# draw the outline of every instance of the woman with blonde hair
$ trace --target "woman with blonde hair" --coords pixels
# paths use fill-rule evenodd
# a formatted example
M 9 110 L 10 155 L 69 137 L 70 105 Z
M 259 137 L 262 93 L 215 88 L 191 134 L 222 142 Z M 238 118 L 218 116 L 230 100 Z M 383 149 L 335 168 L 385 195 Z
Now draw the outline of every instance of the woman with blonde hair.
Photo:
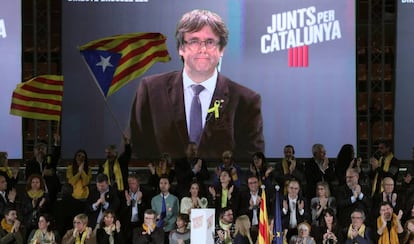
M 250 233 L 251 223 L 248 216 L 246 215 L 241 215 L 236 219 L 235 226 L 235 230 L 233 243 L 242 244 L 253 244 L 252 237 L 251 239 Z
M 303 223 L 298 224 L 297 228 L 298 230 L 298 235 L 296 235 L 292 236 L 289 242 L 291 244 L 314 244 L 316 243 L 314 239 L 310 234 L 311 230 L 311 226 L 307 223 L 305 222 L 301 222 Z
M 73 222 L 73 229 L 68 230 L 62 239 L 62 243 L 67 244 L 96 244 L 96 238 L 95 233 L 90 226 L 89 228 L 88 225 L 88 218 L 86 214 L 81 213 L 75 216 Z
M 332 197 L 330 192 L 329 185 L 327 182 L 318 182 L 316 185 L 316 197 L 315 197 L 311 199 L 311 203 L 312 225 L 316 226 L 320 226 L 319 225 L 321 221 L 321 213 L 325 210 L 329 208 L 333 210 L 335 216 L 336 214 L 336 201 L 335 197 Z

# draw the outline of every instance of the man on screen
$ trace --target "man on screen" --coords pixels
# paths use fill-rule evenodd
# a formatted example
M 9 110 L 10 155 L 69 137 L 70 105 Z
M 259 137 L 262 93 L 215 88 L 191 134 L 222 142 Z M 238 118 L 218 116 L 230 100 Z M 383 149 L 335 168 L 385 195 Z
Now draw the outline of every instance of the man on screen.
M 197 142 L 199 156 L 208 159 L 219 159 L 223 151 L 232 150 L 237 159 L 249 159 L 255 151 L 264 151 L 263 126 L 260 95 L 232 81 L 217 71 L 217 67 L 222 56 L 228 40 L 228 29 L 219 15 L 206 10 L 193 10 L 183 15 L 177 26 L 175 35 L 177 43 L 177 48 L 184 64 L 183 70 L 160 74 L 144 78 L 140 83 L 132 109 L 130 124 L 133 153 L 135 157 L 146 159 L 156 158 L 161 152 L 169 152 L 174 159 L 184 157 L 187 144 L 191 141 Z

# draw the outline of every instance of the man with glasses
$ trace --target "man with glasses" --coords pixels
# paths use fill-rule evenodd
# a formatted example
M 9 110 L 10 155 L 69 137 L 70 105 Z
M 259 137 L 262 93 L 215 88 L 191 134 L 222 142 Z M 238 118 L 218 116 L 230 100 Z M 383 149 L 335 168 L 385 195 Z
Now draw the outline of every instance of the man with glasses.
M 250 228 L 251 237 L 254 244 L 256 240 L 258 235 L 259 216 L 260 212 L 260 205 L 262 200 L 261 197 L 261 191 L 258 178 L 254 175 L 250 175 L 247 180 L 248 186 L 248 191 L 241 191 L 240 204 L 240 209 L 238 213 L 239 216 L 244 215 L 248 215 L 251 223 L 251 230 Z M 269 206 L 268 202 L 266 206 Z
M 133 231 L 133 244 L 163 244 L 164 242 L 164 232 L 162 228 L 158 227 L 157 226 L 156 221 L 156 217 L 157 213 L 153 210 L 151 209 L 147 209 L 144 214 L 144 222 L 142 226 L 136 227 Z
M 169 152 L 173 158 L 181 158 L 185 156 L 185 149 L 189 141 L 195 142 L 198 147 L 199 156 L 206 159 L 220 159 L 221 153 L 227 150 L 231 150 L 236 159 L 243 159 L 247 161 L 255 151 L 264 151 L 263 124 L 261 110 L 261 99 L 259 94 L 232 81 L 218 72 L 217 68 L 222 57 L 228 40 L 228 30 L 220 16 L 207 10 L 193 10 L 183 15 L 177 26 L 175 35 L 178 52 L 183 62 L 183 70 L 165 73 L 144 78 L 140 82 L 132 108 L 130 122 L 131 141 L 135 158 L 154 159 L 162 152 Z
M 360 209 L 366 213 L 370 213 L 371 209 L 372 202 L 370 196 L 363 191 L 360 184 L 358 182 L 359 178 L 359 174 L 357 168 L 348 168 L 346 172 L 346 185 L 341 186 L 336 189 L 336 195 L 335 195 L 337 202 L 337 215 L 338 223 L 340 227 L 345 228 L 350 225 L 350 221 L 349 217 L 355 209 Z M 366 222 L 370 224 L 370 220 Z
M 216 230 L 215 237 L 215 244 L 231 244 L 232 242 L 235 230 L 234 222 L 234 218 L 232 209 L 228 207 L 225 208 L 224 207 L 220 213 L 220 216 L 218 224 L 216 225 L 215 232 Z
M 340 235 L 341 239 L 339 243 L 352 244 L 354 243 L 369 244 L 373 243 L 373 234 L 371 228 L 365 225 L 364 223 L 365 219 L 365 212 L 359 209 L 356 209 L 352 212 L 351 217 L 351 224 L 343 229 L 342 231 L 342 235 Z

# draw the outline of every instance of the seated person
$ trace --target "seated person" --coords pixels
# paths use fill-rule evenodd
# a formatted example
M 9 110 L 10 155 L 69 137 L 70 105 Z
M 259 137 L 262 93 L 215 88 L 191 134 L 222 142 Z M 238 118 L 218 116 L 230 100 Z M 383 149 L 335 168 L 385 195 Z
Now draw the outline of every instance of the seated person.
M 190 237 L 191 237 L 190 233 L 190 229 L 188 227 L 189 221 L 189 215 L 187 214 L 180 213 L 177 217 L 176 224 L 177 228 L 176 229 L 171 231 L 169 237 L 169 244 L 190 244 Z
M 144 222 L 142 225 L 142 227 L 138 227 L 133 230 L 133 244 L 164 244 L 164 231 L 162 228 L 158 228 L 156 224 L 156 217 L 157 213 L 153 210 L 151 209 L 147 209 L 144 213 Z
M 308 223 L 304 222 L 303 222 L 298 225 L 298 235 L 296 235 L 292 236 L 289 242 L 289 244 L 303 243 L 304 244 L 317 244 L 312 236 L 310 236 L 311 227 Z
M 38 221 L 38 228 L 33 230 L 32 231 L 28 238 L 28 244 L 48 243 L 57 244 L 55 243 L 60 243 L 60 237 L 58 233 L 54 228 L 53 222 L 53 218 L 50 215 L 46 214 L 41 214 Z
M 23 244 L 24 236 L 24 230 L 21 225 L 21 223 L 18 219 L 17 214 L 17 210 L 14 208 L 7 208 L 4 212 L 4 217 L 1 221 L 0 230 L 0 243 L 15 244 Z
M 372 234 L 373 234 L 371 228 L 364 224 L 365 218 L 366 220 L 364 211 L 357 209 L 356 209 L 352 212 L 351 217 L 351 224 L 347 227 L 343 229 L 341 235 L 339 236 L 343 239 L 339 242 L 341 243 L 350 244 L 356 243 L 365 244 L 369 244 L 373 243 Z
M 85 214 L 79 214 L 74 217 L 73 222 L 73 228 L 67 231 L 65 235 L 64 235 L 62 239 L 62 243 L 69 244 L 95 244 L 96 242 L 95 232 L 93 232 L 92 228 L 88 226 L 88 216 Z

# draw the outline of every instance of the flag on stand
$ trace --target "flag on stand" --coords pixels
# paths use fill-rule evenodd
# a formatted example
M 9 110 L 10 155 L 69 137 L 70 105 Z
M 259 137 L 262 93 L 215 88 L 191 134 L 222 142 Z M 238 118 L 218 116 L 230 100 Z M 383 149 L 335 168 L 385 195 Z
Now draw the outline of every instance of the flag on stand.
M 258 244 L 270 244 L 269 226 L 267 210 L 266 201 L 265 186 L 263 185 L 261 186 L 262 190 L 259 218 L 259 227 Z
M 43 120 L 53 120 L 60 121 L 62 107 L 63 89 L 63 76 L 53 75 L 42 75 L 31 79 L 31 80 L 18 84 L 12 95 L 12 99 L 10 113 L 11 114 L 27 118 Z
M 166 37 L 160 33 L 129 33 L 131 34 L 118 35 L 96 40 L 88 43 L 80 47 L 80 51 L 101 91 L 105 98 L 110 96 L 130 81 L 145 73 L 155 62 L 167 62 L 171 59 L 166 46 Z
M 272 242 L 272 244 L 282 244 L 283 242 L 283 234 L 281 216 L 280 199 L 279 192 L 280 188 L 277 184 L 275 187 L 276 191 L 275 198 L 275 211 L 273 228 L 273 232 L 274 238 Z

